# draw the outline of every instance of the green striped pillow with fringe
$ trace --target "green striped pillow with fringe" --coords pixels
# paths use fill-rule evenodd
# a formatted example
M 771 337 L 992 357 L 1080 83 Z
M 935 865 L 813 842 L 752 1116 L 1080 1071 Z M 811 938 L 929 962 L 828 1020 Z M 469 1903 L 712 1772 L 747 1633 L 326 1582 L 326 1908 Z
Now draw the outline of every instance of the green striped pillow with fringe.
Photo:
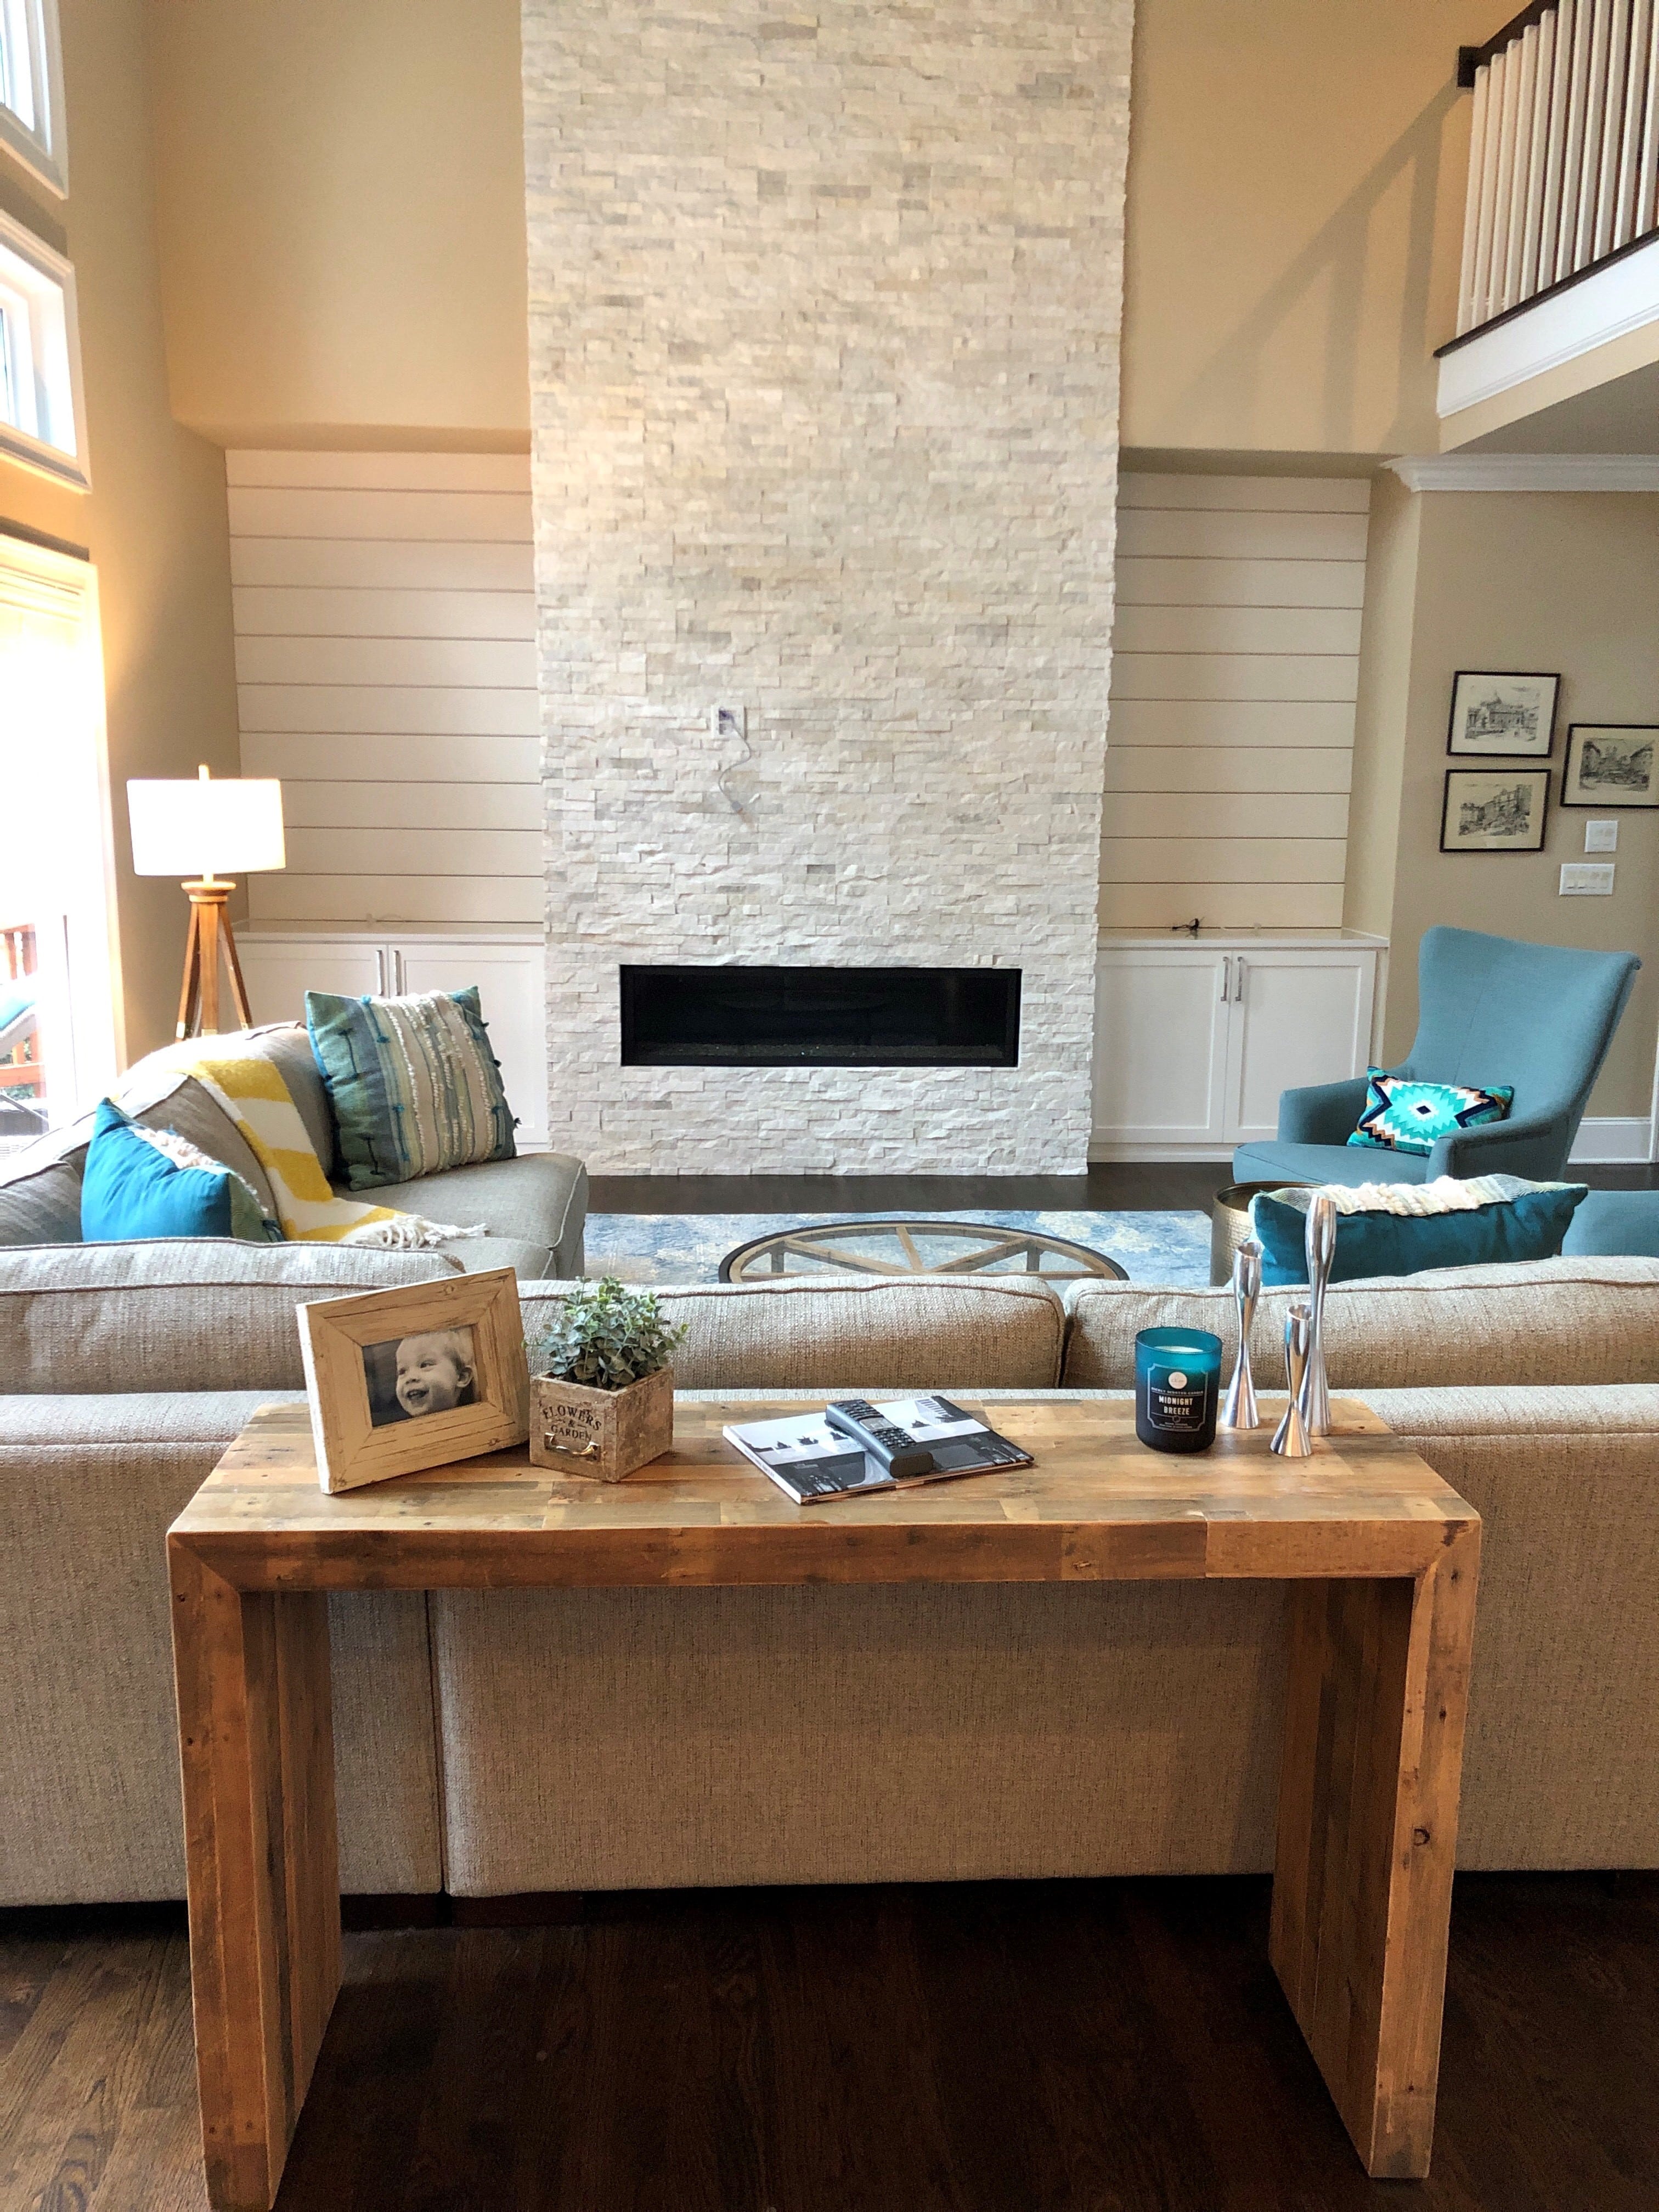
M 313 1052 L 331 1099 L 348 1186 L 353 1192 L 398 1184 L 461 1166 L 514 1157 L 514 1122 L 487 1035 L 477 986 L 460 990 L 387 999 L 343 997 L 307 990 L 305 1018 Z

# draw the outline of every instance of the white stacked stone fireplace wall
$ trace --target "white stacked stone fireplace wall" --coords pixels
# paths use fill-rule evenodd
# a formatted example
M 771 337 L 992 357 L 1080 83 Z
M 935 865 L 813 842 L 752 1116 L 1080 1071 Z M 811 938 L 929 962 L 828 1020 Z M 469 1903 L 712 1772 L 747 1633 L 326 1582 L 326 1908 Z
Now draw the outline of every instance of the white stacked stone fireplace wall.
M 1133 0 L 943 0 L 924 7 L 525 0 L 524 37 L 538 623 L 547 814 L 551 1136 L 607 1171 L 1076 1170 L 1086 1156 L 1117 464 L 1118 350 Z M 1020 1065 L 1012 1069 L 666 1068 L 619 1066 L 619 963 L 1017 965 L 1024 973 Z M 746 710 L 746 737 L 720 738 L 710 716 L 723 703 Z

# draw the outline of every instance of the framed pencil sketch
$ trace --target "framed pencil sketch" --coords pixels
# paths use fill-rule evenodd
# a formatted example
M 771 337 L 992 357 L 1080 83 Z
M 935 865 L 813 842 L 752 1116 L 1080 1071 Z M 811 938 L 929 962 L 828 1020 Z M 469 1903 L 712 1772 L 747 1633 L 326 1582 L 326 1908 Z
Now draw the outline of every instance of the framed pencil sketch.
M 297 1310 L 319 1482 L 331 1494 L 525 1443 L 528 1434 L 528 1371 L 515 1274 L 509 1267 L 301 1304 Z
M 1659 726 L 1614 725 L 1574 725 L 1570 726 L 1559 804 L 1565 806 L 1608 808 L 1659 808 L 1659 781 L 1655 769 L 1659 763 Z
M 1445 853 L 1535 853 L 1543 848 L 1549 770 L 1505 767 L 1492 770 L 1450 770 L 1446 773 L 1440 848 Z
M 1559 683 L 1559 675 L 1542 673 L 1460 672 L 1455 675 L 1448 743 L 1450 755 L 1547 758 L 1551 751 Z

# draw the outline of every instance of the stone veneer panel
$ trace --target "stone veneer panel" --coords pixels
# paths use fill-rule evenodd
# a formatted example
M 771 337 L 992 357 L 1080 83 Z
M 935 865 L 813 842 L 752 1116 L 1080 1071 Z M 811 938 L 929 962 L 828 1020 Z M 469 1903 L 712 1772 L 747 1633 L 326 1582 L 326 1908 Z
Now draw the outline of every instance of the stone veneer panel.
M 750 0 L 525 0 L 523 20 L 538 633 L 547 799 L 552 1138 L 606 1170 L 1075 1170 L 1086 1157 L 1117 457 L 1118 343 L 1133 0 L 938 0 L 935 5 L 771 7 Z M 1024 969 L 1021 1065 L 1015 1070 L 630 1069 L 618 1066 L 617 964 L 627 961 L 1013 964 Z M 742 704 L 747 738 L 718 740 L 710 709 Z

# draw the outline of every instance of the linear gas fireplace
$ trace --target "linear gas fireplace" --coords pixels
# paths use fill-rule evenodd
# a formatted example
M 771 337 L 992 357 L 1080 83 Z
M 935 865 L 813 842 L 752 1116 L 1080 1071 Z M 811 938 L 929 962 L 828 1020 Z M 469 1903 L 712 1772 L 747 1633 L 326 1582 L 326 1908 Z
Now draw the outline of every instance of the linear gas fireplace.
M 1021 970 L 992 968 L 624 964 L 620 967 L 622 1064 L 665 1066 L 1017 1066 L 1018 1063 Z

